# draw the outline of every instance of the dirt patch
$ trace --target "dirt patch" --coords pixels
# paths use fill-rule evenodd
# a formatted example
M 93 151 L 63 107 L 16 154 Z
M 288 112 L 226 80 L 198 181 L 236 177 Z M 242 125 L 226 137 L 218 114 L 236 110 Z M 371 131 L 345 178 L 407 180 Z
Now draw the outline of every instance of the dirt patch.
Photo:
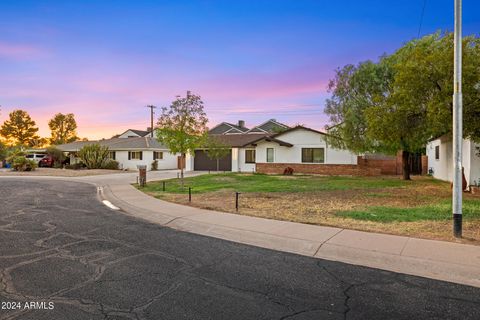
M 349 210 L 360 210 L 375 206 L 384 206 L 406 208 L 437 203 L 450 198 L 450 189 L 444 184 L 420 184 L 415 186 L 383 189 L 323 191 L 291 193 L 244 193 L 240 195 L 238 214 L 281 220 L 376 232 L 434 239 L 453 241 L 450 221 L 384 222 L 365 221 L 337 216 L 335 212 Z M 235 209 L 235 195 L 232 191 L 224 190 L 192 195 L 192 202 L 188 203 L 188 194 L 155 194 L 162 199 L 177 203 L 206 209 L 237 213 Z M 480 220 L 464 222 L 464 238 L 462 242 L 480 245 Z M 465 194 L 465 199 L 480 197 L 476 195 Z

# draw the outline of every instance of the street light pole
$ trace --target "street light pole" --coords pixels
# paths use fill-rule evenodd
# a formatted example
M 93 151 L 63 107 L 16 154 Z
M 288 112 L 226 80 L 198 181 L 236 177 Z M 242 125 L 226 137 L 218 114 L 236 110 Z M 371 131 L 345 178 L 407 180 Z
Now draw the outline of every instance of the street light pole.
M 454 163 L 452 199 L 453 226 L 454 236 L 458 238 L 462 237 L 462 177 L 462 144 L 463 140 L 462 133 L 462 0 L 455 0 L 455 14 L 454 37 L 454 83 L 453 106 L 453 151 Z

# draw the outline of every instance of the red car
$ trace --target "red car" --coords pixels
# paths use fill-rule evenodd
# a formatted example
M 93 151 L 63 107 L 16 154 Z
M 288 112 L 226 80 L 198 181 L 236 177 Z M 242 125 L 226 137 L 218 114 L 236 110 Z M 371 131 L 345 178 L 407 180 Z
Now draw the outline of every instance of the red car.
M 40 160 L 38 164 L 39 167 L 48 167 L 52 168 L 54 165 L 54 161 L 53 157 L 47 155 Z

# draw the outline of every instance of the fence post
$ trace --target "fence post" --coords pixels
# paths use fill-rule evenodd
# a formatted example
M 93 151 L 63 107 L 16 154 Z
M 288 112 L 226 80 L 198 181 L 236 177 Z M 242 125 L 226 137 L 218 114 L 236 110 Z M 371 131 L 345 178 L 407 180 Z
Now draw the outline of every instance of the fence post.
M 189 202 L 191 202 L 191 187 L 189 187 Z
M 165 193 L 166 189 L 166 183 L 164 180 L 162 183 L 162 189 Z
M 238 212 L 239 206 L 239 194 L 240 194 L 239 192 L 235 192 L 235 207 L 237 212 Z

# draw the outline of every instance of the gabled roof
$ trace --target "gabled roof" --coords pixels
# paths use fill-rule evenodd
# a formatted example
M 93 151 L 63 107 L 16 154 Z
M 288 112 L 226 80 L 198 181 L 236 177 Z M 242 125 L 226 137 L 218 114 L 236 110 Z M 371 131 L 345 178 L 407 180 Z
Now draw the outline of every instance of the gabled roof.
M 242 147 L 246 146 L 251 144 L 252 142 L 257 141 L 267 136 L 267 134 L 211 134 L 211 136 L 215 138 L 220 142 L 226 145 L 227 146 L 235 148 Z
M 57 148 L 65 152 L 75 152 L 79 150 L 86 145 L 97 144 L 102 146 L 106 146 L 112 151 L 135 150 L 167 150 L 169 149 L 157 141 L 157 139 L 150 137 L 133 137 L 131 138 L 115 138 L 102 140 L 90 141 L 77 141 L 70 143 L 56 146 Z
M 128 132 L 129 131 L 130 131 L 136 134 L 140 137 L 144 137 L 150 134 L 151 133 L 150 131 L 140 130 L 133 129 L 129 129 L 127 130 L 121 134 L 120 135 L 120 136 Z
M 298 130 L 304 130 L 316 133 L 323 135 L 328 135 L 327 133 L 310 128 L 299 125 L 294 127 L 293 127 L 279 133 L 272 135 L 272 137 L 276 137 L 275 138 L 287 133 L 290 132 Z
M 271 119 L 247 131 L 247 133 L 255 133 L 259 132 L 268 133 L 276 133 L 283 130 L 289 129 L 289 126 L 286 125 L 279 122 L 274 119 Z
M 243 133 L 249 130 L 248 128 L 239 126 L 237 125 L 226 122 L 222 122 L 211 129 L 209 131 L 210 134 L 224 134 L 239 133 Z

